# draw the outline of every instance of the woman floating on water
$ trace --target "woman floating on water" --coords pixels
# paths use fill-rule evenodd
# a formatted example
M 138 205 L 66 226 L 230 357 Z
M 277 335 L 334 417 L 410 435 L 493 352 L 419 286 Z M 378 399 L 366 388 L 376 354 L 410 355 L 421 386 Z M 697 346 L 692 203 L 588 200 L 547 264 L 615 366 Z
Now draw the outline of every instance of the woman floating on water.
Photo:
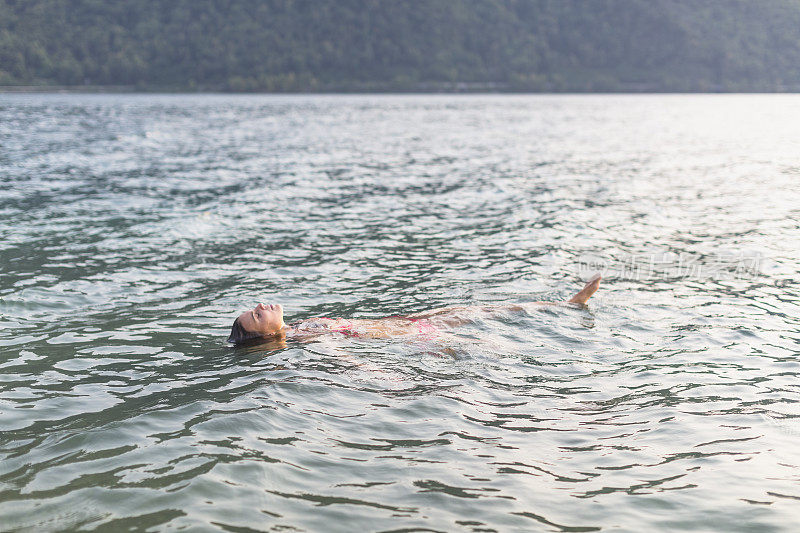
M 557 305 L 563 302 L 535 302 L 530 304 L 516 305 L 456 307 L 442 308 L 406 316 L 397 316 L 378 319 L 313 318 L 288 325 L 284 323 L 282 306 L 278 304 L 259 304 L 253 309 L 242 313 L 234 322 L 228 342 L 239 344 L 254 342 L 258 340 L 280 340 L 286 338 L 305 338 L 333 333 L 339 333 L 347 336 L 367 338 L 385 338 L 410 335 L 435 335 L 437 331 L 457 326 L 470 321 L 465 315 L 471 312 L 480 311 L 489 313 L 507 311 L 524 311 L 538 306 L 549 305 Z M 572 304 L 583 305 L 597 291 L 602 277 L 598 273 L 588 281 L 583 289 L 563 304 Z

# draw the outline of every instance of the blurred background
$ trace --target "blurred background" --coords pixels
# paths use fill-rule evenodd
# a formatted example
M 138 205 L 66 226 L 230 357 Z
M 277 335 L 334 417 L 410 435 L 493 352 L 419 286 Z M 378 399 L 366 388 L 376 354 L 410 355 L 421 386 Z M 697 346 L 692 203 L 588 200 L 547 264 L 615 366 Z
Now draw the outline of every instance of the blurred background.
M 748 1 L 744 0 L 595 0 L 429 0 L 384 2 L 377 0 L 0 0 L 0 86 L 117 86 L 122 89 L 199 91 L 578 91 L 793 91 L 800 88 L 800 2 L 793 0 Z

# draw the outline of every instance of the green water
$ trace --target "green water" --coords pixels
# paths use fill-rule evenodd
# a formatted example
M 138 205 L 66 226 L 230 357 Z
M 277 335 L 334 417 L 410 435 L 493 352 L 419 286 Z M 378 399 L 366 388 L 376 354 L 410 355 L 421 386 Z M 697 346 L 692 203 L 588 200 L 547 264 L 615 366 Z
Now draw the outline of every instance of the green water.
M 793 531 L 800 515 L 798 322 L 800 221 L 800 97 L 790 95 L 438 96 L 0 95 L 0 531 Z M 375 318 L 453 305 L 503 304 L 567 298 L 596 270 L 605 273 L 603 285 L 585 310 L 560 308 L 479 318 L 442 336 L 373 340 L 331 335 L 306 343 L 234 350 L 224 342 L 234 316 L 260 301 L 283 303 L 288 320 L 319 316 Z

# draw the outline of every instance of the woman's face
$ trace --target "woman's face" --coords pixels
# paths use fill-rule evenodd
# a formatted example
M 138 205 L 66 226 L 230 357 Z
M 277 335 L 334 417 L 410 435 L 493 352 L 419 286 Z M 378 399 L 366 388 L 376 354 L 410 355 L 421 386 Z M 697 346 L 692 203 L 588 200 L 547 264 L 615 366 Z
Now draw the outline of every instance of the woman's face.
M 266 336 L 274 335 L 284 327 L 283 314 L 283 310 L 281 304 L 264 304 L 260 303 L 254 308 L 239 315 L 239 322 L 246 331 L 260 334 Z

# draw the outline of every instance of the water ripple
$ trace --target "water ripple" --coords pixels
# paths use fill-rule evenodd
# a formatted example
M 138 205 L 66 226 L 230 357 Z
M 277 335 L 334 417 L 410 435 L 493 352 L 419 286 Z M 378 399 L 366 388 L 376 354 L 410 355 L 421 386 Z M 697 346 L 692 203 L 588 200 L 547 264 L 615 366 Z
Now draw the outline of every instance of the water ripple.
M 489 96 L 0 95 L 0 520 L 5 531 L 85 530 L 506 531 L 791 531 L 800 497 L 798 311 L 798 98 L 790 95 Z M 427 310 L 440 306 L 563 300 L 595 269 L 606 271 L 604 285 L 587 309 L 557 308 L 480 317 L 442 337 L 377 340 L 331 337 L 304 344 L 275 343 L 233 350 L 222 343 L 234 315 L 259 300 L 281 301 L 292 319 L 317 316 L 381 317 Z

